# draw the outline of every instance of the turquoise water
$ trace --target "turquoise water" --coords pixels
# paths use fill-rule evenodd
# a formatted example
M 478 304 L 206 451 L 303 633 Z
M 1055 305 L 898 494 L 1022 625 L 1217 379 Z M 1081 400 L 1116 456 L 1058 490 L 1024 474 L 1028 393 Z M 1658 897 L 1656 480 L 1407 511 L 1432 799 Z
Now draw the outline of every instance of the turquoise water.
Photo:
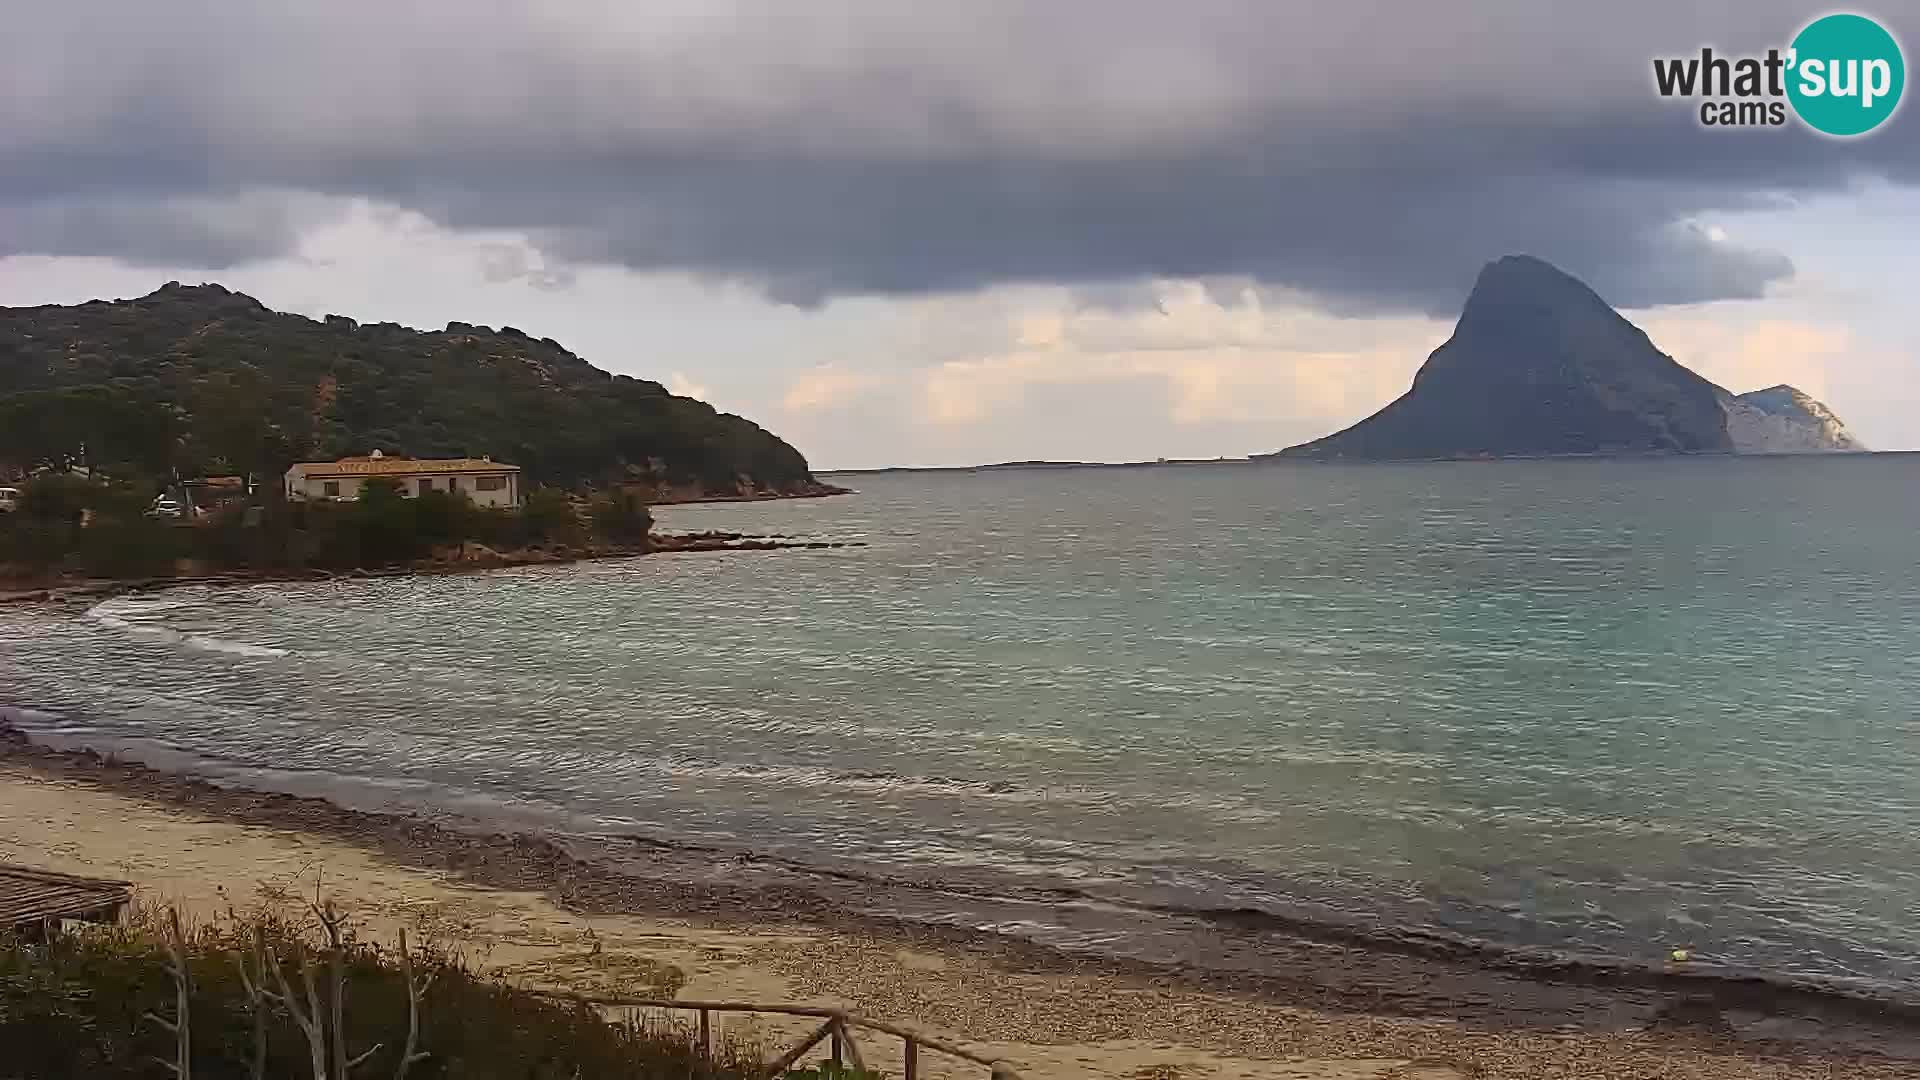
M 867 542 L 856 549 L 667 556 L 484 575 L 175 591 L 112 601 L 90 613 L 0 610 L 0 701 L 47 710 L 47 727 L 231 778 L 369 802 L 498 814 L 574 832 L 633 833 L 746 849 L 840 870 L 1161 910 L 1253 909 L 1651 960 L 1684 943 L 1711 962 L 1920 987 L 1920 456 L 1201 467 L 857 476 L 858 495 L 818 501 L 662 508 L 662 527 L 790 533 Z

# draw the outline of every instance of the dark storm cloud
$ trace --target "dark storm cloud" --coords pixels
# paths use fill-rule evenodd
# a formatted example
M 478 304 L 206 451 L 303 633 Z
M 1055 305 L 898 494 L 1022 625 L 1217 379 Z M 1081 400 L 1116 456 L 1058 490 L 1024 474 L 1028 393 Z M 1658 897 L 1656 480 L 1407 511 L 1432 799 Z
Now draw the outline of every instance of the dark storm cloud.
M 558 259 L 699 272 L 757 282 L 776 298 L 804 304 L 841 294 L 965 289 L 1003 281 L 1120 282 L 1145 275 L 1238 276 L 1315 294 L 1339 310 L 1450 310 L 1481 261 L 1514 250 L 1552 258 L 1628 307 L 1755 295 L 1793 271 L 1783 255 L 1726 244 L 1690 224 L 1699 217 L 1834 188 L 1864 174 L 1920 180 L 1911 108 L 1879 136 L 1844 144 L 1793 131 L 1703 132 L 1688 106 L 1653 96 L 1650 57 L 1783 44 L 1810 11 L 1785 0 L 1693 6 L 1641 0 L 1569 8 L 1526 0 L 1317 4 L 1064 0 L 1055 4 L 885 5 L 676 2 L 552 7 L 503 2 L 378 5 L 356 0 L 285 16 L 201 3 L 82 2 L 23 12 L 0 49 L 0 253 L 106 254 L 213 266 L 288 250 L 300 217 L 269 209 L 278 191 L 368 198 L 420 211 L 451 227 L 522 230 Z
M 113 257 L 136 265 L 200 267 L 218 269 L 287 253 L 294 248 L 303 229 L 329 218 L 327 200 L 300 193 L 252 192 L 225 198 L 134 192 L 46 198 L 15 205 L 0 204 L 0 254 L 40 254 Z

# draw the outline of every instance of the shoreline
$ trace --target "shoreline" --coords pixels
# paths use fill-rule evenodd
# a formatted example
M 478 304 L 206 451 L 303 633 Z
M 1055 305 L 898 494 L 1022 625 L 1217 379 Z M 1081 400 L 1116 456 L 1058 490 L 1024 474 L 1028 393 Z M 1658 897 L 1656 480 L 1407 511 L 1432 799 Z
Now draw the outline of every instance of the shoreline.
M 815 481 L 810 488 L 797 492 L 759 492 L 744 494 L 664 494 L 648 498 L 647 506 L 690 505 L 721 503 L 742 503 L 825 498 L 858 493 L 853 489 Z
M 1359 944 L 1300 937 L 1283 950 L 1293 959 L 1270 972 L 1224 971 L 1071 950 L 988 930 L 877 915 L 848 904 L 872 884 L 848 883 L 836 897 L 831 890 L 691 881 L 680 875 L 628 870 L 634 860 L 671 860 L 674 845 L 635 839 L 621 870 L 569 850 L 566 837 L 460 828 L 418 815 L 350 809 L 319 798 L 230 787 L 77 749 L 56 749 L 34 742 L 0 713 L 0 765 L 245 826 L 287 831 L 351 845 L 402 866 L 446 874 L 475 887 L 542 894 L 564 909 L 591 917 L 694 919 L 737 933 L 777 924 L 877 943 L 878 947 L 962 955 L 1012 972 L 1138 982 L 1205 995 L 1225 995 L 1267 1008 L 1311 1010 L 1343 1022 L 1437 1023 L 1492 1039 L 1522 1033 L 1700 1041 L 1739 1055 L 1853 1057 L 1861 1048 L 1901 1044 L 1901 1058 L 1920 1062 L 1916 1020 L 1867 1001 L 1815 1000 L 1781 987 L 1749 986 L 1779 1009 L 1745 1017 L 1725 981 L 1707 980 L 1689 990 L 1686 977 L 1641 985 L 1613 973 L 1572 972 L 1568 982 Z M 1226 925 L 1215 932 L 1226 940 L 1237 931 Z
M 651 555 L 730 551 L 815 550 L 866 546 L 861 541 L 803 541 L 784 536 L 711 531 L 695 533 L 653 533 L 646 547 L 613 547 L 605 545 L 566 551 L 539 549 L 492 553 L 490 557 L 467 559 L 438 559 L 403 566 L 351 569 L 335 571 L 317 569 L 246 571 L 164 577 L 56 579 L 51 581 L 0 578 L 0 605 L 95 600 L 185 586 L 230 586 L 423 576 L 453 576 L 519 568 L 647 557 Z

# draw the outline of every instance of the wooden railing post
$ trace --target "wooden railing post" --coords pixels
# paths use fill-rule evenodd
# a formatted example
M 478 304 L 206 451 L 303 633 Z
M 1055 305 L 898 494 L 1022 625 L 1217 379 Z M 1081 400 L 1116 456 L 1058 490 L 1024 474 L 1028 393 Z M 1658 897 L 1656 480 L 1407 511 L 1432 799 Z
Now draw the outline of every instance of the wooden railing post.
M 904 1080 L 918 1080 L 918 1044 L 916 1039 L 910 1035 L 904 1038 L 903 1060 L 904 1064 Z
M 823 1025 L 794 1046 L 764 1070 L 763 1075 L 770 1078 L 779 1078 L 797 1062 L 816 1044 L 833 1032 L 839 1021 L 837 1016 L 827 1020 Z
M 843 1025 L 836 1020 L 833 1025 L 830 1040 L 830 1061 L 837 1067 L 843 1063 Z
M 866 1066 L 857 1041 L 850 1028 L 843 1019 L 838 1030 L 840 1039 L 844 1044 L 844 1050 L 847 1060 L 852 1069 L 862 1073 L 866 1072 Z
M 699 1010 L 699 1034 L 702 1056 L 705 1061 L 711 1062 L 713 1057 L 713 1051 L 710 1026 L 710 1010 L 704 1008 Z

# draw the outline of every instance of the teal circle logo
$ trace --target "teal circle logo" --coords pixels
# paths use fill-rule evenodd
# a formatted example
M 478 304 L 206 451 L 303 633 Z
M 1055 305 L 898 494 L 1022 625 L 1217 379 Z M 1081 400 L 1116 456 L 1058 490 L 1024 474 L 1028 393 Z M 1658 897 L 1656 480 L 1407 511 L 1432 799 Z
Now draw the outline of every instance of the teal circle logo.
M 1793 40 L 1789 57 L 1788 96 L 1797 115 L 1813 129 L 1831 136 L 1848 137 L 1870 132 L 1891 117 L 1899 104 L 1904 87 L 1904 58 L 1894 36 L 1874 20 L 1855 14 L 1831 14 L 1809 23 Z

